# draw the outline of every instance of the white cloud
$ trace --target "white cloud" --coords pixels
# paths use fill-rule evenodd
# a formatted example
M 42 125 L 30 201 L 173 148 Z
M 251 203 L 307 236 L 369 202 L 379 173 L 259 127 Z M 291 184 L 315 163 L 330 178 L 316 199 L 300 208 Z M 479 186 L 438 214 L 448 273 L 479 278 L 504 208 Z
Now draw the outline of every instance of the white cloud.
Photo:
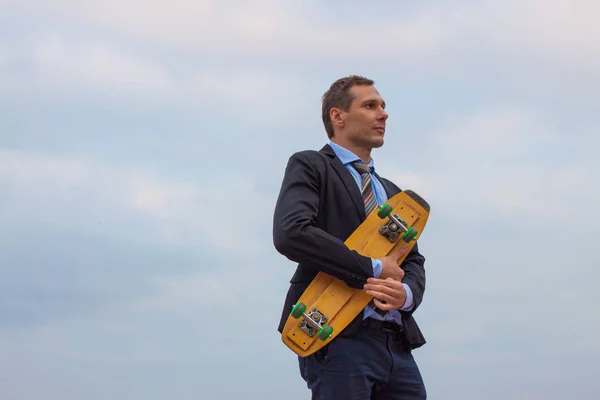
M 44 86 L 49 86 L 57 90 L 89 88 L 104 92 L 140 91 L 146 92 L 151 91 L 157 94 L 170 91 L 174 84 L 168 73 L 159 66 L 117 50 L 112 46 L 101 43 L 81 43 L 67 42 L 59 36 L 50 36 L 42 39 L 33 50 L 33 61 L 37 76 Z
M 86 40 L 53 31 L 28 39 L 17 37 L 0 41 L 0 49 L 3 53 L 0 57 L 0 88 L 12 97 L 21 97 L 46 95 L 53 99 L 61 99 L 69 96 L 73 93 L 114 98 L 126 98 L 131 99 L 132 95 L 145 100 L 165 97 L 169 98 L 175 88 L 175 80 L 167 69 L 161 64 L 123 50 L 113 43 L 103 40 Z
M 199 108 L 214 107 L 217 102 L 230 107 L 242 107 L 272 113 L 276 107 L 285 107 L 289 110 L 290 98 L 296 98 L 307 86 L 299 80 L 290 80 L 284 75 L 252 68 L 241 71 L 234 65 L 227 67 L 210 67 L 193 63 L 185 66 L 176 72 L 170 68 L 171 62 L 164 58 L 154 58 L 132 53 L 118 43 L 104 40 L 93 40 L 87 41 L 57 33 L 51 33 L 29 40 L 24 40 L 11 43 L 0 41 L 0 84 L 4 96 L 16 97 L 28 100 L 31 94 L 57 100 L 82 97 L 87 101 L 95 101 L 99 99 L 124 100 L 127 107 L 151 104 L 161 104 L 171 106 Z
M 269 307 L 273 307 L 276 312 L 281 311 L 272 302 L 274 296 L 272 291 L 260 289 L 270 286 L 274 287 L 278 286 L 276 269 L 263 265 L 259 274 L 254 268 L 248 268 L 244 265 L 237 265 L 224 261 L 230 258 L 221 257 L 218 264 L 210 265 L 198 265 L 197 269 L 201 272 L 182 275 L 166 275 L 153 278 L 154 290 L 126 305 L 121 305 L 121 310 L 126 309 L 134 313 L 143 312 L 155 313 L 159 312 L 186 317 L 197 315 L 203 315 L 208 318 L 216 310 L 230 315 L 238 310 L 242 310 L 247 307 L 255 309 L 270 303 Z M 247 313 L 239 318 L 249 317 Z
M 600 12 L 600 4 L 592 0 L 578 0 L 567 2 L 556 0 L 541 2 L 536 0 L 524 1 L 484 2 L 465 2 L 463 6 L 448 3 L 439 8 L 426 7 L 423 11 L 423 15 L 429 15 L 439 28 L 443 39 L 436 50 L 438 56 L 446 62 L 438 64 L 440 68 L 447 69 L 451 66 L 470 71 L 481 68 L 485 65 L 494 72 L 511 70 L 511 74 L 522 72 L 523 67 L 528 66 L 535 68 L 536 76 L 546 76 L 549 72 L 572 73 L 578 72 L 596 76 L 600 60 L 600 28 L 596 22 L 596 17 Z
M 588 208 L 577 207 L 576 204 L 600 202 L 600 190 L 594 185 L 587 184 L 598 179 L 600 167 L 597 161 L 584 153 L 579 157 L 562 157 L 566 145 L 572 142 L 577 143 L 575 147 L 585 149 L 595 145 L 595 140 L 580 135 L 574 136 L 554 129 L 546 125 L 541 117 L 522 109 L 509 108 L 481 111 L 473 114 L 454 117 L 441 122 L 438 129 L 430 135 L 428 143 L 413 159 L 423 160 L 413 172 L 393 174 L 392 178 L 406 188 L 412 188 L 448 212 L 457 212 L 495 215 L 502 214 L 520 218 L 524 221 L 569 222 L 581 218 L 590 218 L 600 214 Z M 391 170 L 393 164 L 387 164 L 383 170 Z
M 574 58 L 594 56 L 598 57 L 600 53 L 600 28 L 596 22 L 596 18 L 600 13 L 600 4 L 593 0 L 579 0 L 566 2 L 559 0 L 546 1 L 542 3 L 536 0 L 507 3 L 490 3 L 489 12 L 483 14 L 476 11 L 463 20 L 466 26 L 476 27 L 483 31 L 490 32 L 489 38 L 499 46 L 507 44 L 534 53 L 538 56 L 555 58 L 559 61 L 571 62 Z M 482 14 L 489 18 L 481 18 Z
M 249 110 L 256 110 L 272 115 L 275 111 L 290 112 L 290 108 L 302 107 L 303 106 L 294 104 L 296 99 L 302 96 L 302 90 L 307 86 L 299 81 L 273 73 L 248 70 L 240 70 L 236 68 L 226 69 L 211 69 L 201 68 L 193 71 L 189 77 L 181 80 L 182 92 L 186 92 L 195 104 L 213 104 L 215 100 L 231 109 L 238 106 L 243 106 L 245 111 L 237 113 L 236 118 L 243 118 L 250 114 Z
M 249 4 L 237 1 L 223 3 L 211 1 L 188 2 L 183 0 L 146 3 L 137 0 L 125 3 L 112 1 L 86 4 L 76 1 L 52 1 L 40 8 L 27 1 L 9 4 L 13 9 L 30 14 L 42 12 L 71 19 L 75 25 L 80 23 L 165 48 L 180 48 L 213 55 L 269 55 L 281 57 L 319 57 L 314 61 L 333 60 L 341 58 L 374 57 L 373 61 L 394 60 L 401 65 L 410 66 L 415 63 L 437 68 L 442 60 L 452 64 L 458 59 L 476 60 L 474 53 L 488 59 L 492 53 L 495 61 L 500 57 L 507 63 L 535 61 L 544 64 L 544 70 L 553 69 L 558 63 L 565 70 L 594 73 L 600 61 L 600 29 L 594 20 L 600 11 L 598 3 L 591 0 L 564 1 L 554 0 L 541 3 L 536 0 L 500 2 L 484 2 L 407 8 L 399 4 L 395 10 L 397 17 L 386 14 L 382 23 L 379 18 L 365 19 L 359 31 L 353 21 L 336 19 L 333 14 L 325 16 L 321 4 L 314 2 L 304 3 L 302 7 L 266 0 Z
M 136 210 L 144 212 L 160 220 L 167 220 L 174 217 L 180 211 L 177 207 L 181 205 L 181 203 L 193 198 L 197 195 L 197 187 L 191 184 L 183 185 L 170 185 L 163 182 L 159 182 L 149 177 L 138 177 L 130 181 L 129 190 L 126 191 L 124 202 Z
M 262 222 L 268 216 L 270 204 L 256 189 L 252 176 L 240 176 L 207 183 L 203 181 L 175 183 L 127 165 L 113 165 L 86 159 L 50 156 L 9 150 L 0 150 L 0 184 L 9 190 L 15 202 L 4 206 L 4 211 L 21 210 L 25 207 L 33 208 L 28 218 L 54 218 L 58 215 L 75 223 L 91 218 L 95 221 L 114 220 L 113 212 L 135 221 L 140 218 L 154 227 L 152 232 L 144 233 L 158 236 L 166 243 L 184 244 L 203 243 L 243 253 L 257 251 L 265 244 L 260 241 L 257 227 L 264 229 Z M 238 231 L 239 227 L 253 227 L 253 234 Z M 128 221 L 117 221 L 123 225 Z M 236 236 L 243 234 L 243 240 Z M 137 232 L 128 232 L 131 236 Z
M 364 21 L 364 29 L 357 30 L 354 23 L 344 20 L 328 20 L 318 3 L 306 3 L 301 7 L 273 1 L 263 1 L 251 5 L 241 2 L 220 3 L 211 1 L 191 2 L 185 1 L 144 3 L 137 0 L 126 4 L 112 1 L 86 4 L 76 1 L 50 1 L 41 8 L 28 2 L 8 2 L 7 13 L 17 18 L 43 14 L 66 21 L 64 27 L 45 28 L 43 22 L 35 33 L 11 38 L 10 43 L 0 44 L 7 52 L 0 60 L 0 87 L 14 94 L 41 89 L 55 97 L 82 91 L 116 98 L 138 94 L 137 99 L 146 102 L 171 102 L 196 105 L 212 98 L 240 103 L 247 106 L 269 101 L 273 104 L 284 104 L 295 96 L 284 96 L 286 90 L 302 88 L 305 82 L 295 71 L 293 79 L 282 75 L 299 65 L 325 65 L 338 71 L 341 63 L 355 71 L 371 72 L 373 67 L 405 72 L 394 77 L 439 73 L 455 76 L 488 74 L 504 70 L 500 79 L 507 79 L 508 73 L 515 81 L 522 82 L 524 77 L 554 79 L 557 87 L 566 88 L 565 80 L 556 80 L 558 73 L 568 73 L 568 82 L 583 81 L 588 89 L 593 83 L 588 79 L 600 70 L 600 31 L 593 18 L 599 11 L 595 2 L 581 0 L 567 4 L 553 0 L 539 7 L 537 1 L 513 2 L 482 2 L 466 6 L 451 5 L 403 10 L 401 5 L 395 18 L 390 12 L 382 23 L 376 19 Z M 242 72 L 236 68 L 241 56 L 260 57 Z M 89 36 L 73 36 L 81 23 L 90 31 Z M 192 58 L 182 64 L 183 56 Z
M 70 187 L 83 185 L 89 182 L 89 173 L 84 162 L 80 160 L 58 157 L 50 157 L 37 154 L 27 153 L 14 150 L 0 149 L 0 184 L 8 185 L 22 192 L 33 193 L 40 192 L 66 192 Z
M 280 57 L 296 57 L 314 56 L 332 58 L 357 54 L 388 58 L 388 53 L 395 59 L 400 51 L 403 59 L 409 54 L 419 57 L 433 52 L 443 33 L 435 22 L 426 16 L 383 27 L 367 22 L 365 27 L 379 30 L 376 36 L 359 34 L 353 24 L 328 20 L 321 24 L 315 18 L 317 3 L 306 3 L 301 7 L 268 0 L 251 3 L 235 1 L 227 4 L 209 1 L 192 2 L 184 1 L 147 3 L 136 1 L 125 4 L 114 1 L 85 4 L 76 1 L 62 2 L 55 1 L 46 5 L 44 12 L 71 19 L 74 24 L 84 23 L 97 29 L 152 43 L 158 46 L 190 50 L 207 55 L 268 55 Z M 11 6 L 19 12 L 33 13 L 26 2 Z M 348 53 L 349 49 L 345 43 L 351 43 L 352 54 Z
M 532 113 L 513 108 L 505 109 L 481 110 L 472 115 L 466 116 L 450 116 L 436 134 L 430 138 L 431 144 L 436 152 L 455 155 L 459 154 L 464 159 L 464 163 L 470 163 L 473 157 L 479 160 L 493 156 L 493 160 L 500 158 L 513 158 L 533 153 L 533 146 L 553 139 L 553 133 L 540 128 L 542 118 L 536 118 Z

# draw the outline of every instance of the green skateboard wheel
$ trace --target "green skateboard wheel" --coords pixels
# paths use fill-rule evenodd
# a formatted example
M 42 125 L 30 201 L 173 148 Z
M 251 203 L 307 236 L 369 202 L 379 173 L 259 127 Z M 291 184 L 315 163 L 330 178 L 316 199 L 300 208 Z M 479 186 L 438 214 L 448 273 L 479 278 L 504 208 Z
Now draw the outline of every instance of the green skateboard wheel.
M 393 211 L 393 207 L 387 203 L 386 203 L 380 207 L 377 214 L 381 219 L 384 219 L 389 216 L 392 211 Z
M 402 239 L 406 242 L 409 242 L 413 240 L 414 240 L 418 233 L 418 231 L 412 227 L 411 227 L 402 235 Z
M 320 330 L 318 336 L 320 339 L 324 341 L 331 337 L 332 331 L 333 333 L 333 328 L 329 325 L 324 325 Z
M 295 318 L 299 318 L 302 316 L 306 309 L 306 305 L 302 303 L 298 303 L 292 308 L 291 313 L 291 315 Z

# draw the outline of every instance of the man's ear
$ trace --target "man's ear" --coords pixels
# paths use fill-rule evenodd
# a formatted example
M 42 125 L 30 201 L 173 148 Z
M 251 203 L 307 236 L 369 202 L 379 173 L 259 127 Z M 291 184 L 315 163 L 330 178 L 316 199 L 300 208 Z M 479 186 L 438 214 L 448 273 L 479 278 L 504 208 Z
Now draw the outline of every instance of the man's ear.
M 331 108 L 330 113 L 330 117 L 333 125 L 339 127 L 337 128 L 342 128 L 344 125 L 344 115 L 342 111 L 340 109 L 336 108 Z

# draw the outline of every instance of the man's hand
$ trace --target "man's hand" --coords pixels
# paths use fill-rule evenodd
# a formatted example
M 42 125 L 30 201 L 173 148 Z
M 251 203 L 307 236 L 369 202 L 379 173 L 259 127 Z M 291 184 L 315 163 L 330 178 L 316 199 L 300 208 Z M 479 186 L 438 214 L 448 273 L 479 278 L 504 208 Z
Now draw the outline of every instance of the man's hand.
M 392 278 L 381 279 L 373 278 L 369 278 L 364 286 L 364 289 L 366 293 L 374 297 L 374 303 L 379 308 L 386 311 L 402 308 L 406 302 L 407 294 L 405 289 L 401 282 Z
M 405 255 L 408 251 L 408 247 L 409 246 L 405 245 L 399 249 L 380 259 L 382 266 L 382 270 L 379 279 L 385 279 L 390 278 L 400 282 L 404 276 L 404 272 L 399 266 L 400 262 L 399 261 L 401 257 Z
M 374 297 L 374 301 L 378 308 L 384 310 L 388 310 L 400 308 L 404 305 L 407 296 L 406 291 L 401 281 L 404 276 L 404 272 L 399 266 L 401 257 L 405 255 L 408 251 L 408 246 L 404 245 L 399 249 L 380 259 L 382 266 L 382 270 L 379 279 L 375 278 L 369 278 L 364 288 L 366 293 Z

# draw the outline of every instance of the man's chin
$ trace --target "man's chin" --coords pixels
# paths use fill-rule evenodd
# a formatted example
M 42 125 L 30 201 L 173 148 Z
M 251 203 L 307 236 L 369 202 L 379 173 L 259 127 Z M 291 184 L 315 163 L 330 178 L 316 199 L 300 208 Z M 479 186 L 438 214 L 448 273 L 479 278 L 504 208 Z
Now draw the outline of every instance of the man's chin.
M 384 143 L 384 140 L 383 135 L 382 137 L 376 138 L 371 141 L 371 144 L 372 148 L 378 148 L 382 147 Z

